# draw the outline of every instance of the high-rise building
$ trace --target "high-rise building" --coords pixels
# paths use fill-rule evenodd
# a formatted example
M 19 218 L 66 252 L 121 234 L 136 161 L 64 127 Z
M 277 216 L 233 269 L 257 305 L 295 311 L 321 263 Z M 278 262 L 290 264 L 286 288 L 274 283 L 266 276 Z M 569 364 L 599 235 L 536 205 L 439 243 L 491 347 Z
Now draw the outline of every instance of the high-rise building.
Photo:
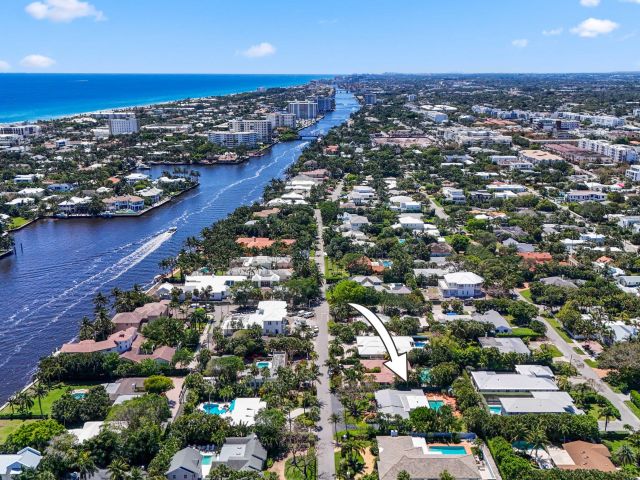
M 291 113 L 275 112 L 267 114 L 267 119 L 271 124 L 272 130 L 280 127 L 284 127 L 294 129 L 296 128 L 296 115 Z
M 317 117 L 318 113 L 318 106 L 317 102 L 307 101 L 294 101 L 288 103 L 287 111 L 292 114 L 296 115 L 297 118 L 302 119 L 313 119 Z
M 377 102 L 377 95 L 374 93 L 364 93 L 363 97 L 365 105 L 375 105 Z
M 231 132 L 256 132 L 258 142 L 266 143 L 271 140 L 272 132 L 272 123 L 267 119 L 262 120 L 254 119 L 234 119 L 229 122 L 229 128 Z
M 109 118 L 108 123 L 109 133 L 111 136 L 135 133 L 139 131 L 139 124 L 137 118 L 132 114 L 123 118 Z
M 41 130 L 40 126 L 31 124 L 26 124 L 22 125 L 0 125 L 0 134 L 9 135 L 18 135 L 23 136 L 38 135 Z
M 208 138 L 210 142 L 229 148 L 234 148 L 240 146 L 245 146 L 251 148 L 257 147 L 258 142 L 257 135 L 255 131 L 239 132 L 218 131 L 214 132 L 209 132 Z
M 318 104 L 318 114 L 324 114 L 335 109 L 335 98 L 332 96 L 318 96 L 308 99 L 314 101 Z

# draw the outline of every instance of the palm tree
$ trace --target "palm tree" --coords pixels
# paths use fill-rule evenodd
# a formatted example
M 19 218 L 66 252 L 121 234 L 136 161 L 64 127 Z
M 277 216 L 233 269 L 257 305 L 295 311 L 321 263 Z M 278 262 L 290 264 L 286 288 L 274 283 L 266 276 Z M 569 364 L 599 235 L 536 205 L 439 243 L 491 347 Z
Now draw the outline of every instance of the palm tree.
M 33 399 L 28 392 L 24 391 L 17 394 L 18 400 L 18 408 L 19 412 L 25 414 L 29 412 L 34 405 Z
M 629 445 L 625 443 L 615 452 L 615 454 L 619 462 L 623 465 L 630 465 L 635 464 L 637 457 L 634 451 Z
M 19 406 L 19 399 L 15 393 L 14 395 L 9 398 L 7 402 L 11 410 L 11 414 L 13 417 L 15 409 L 15 408 Z
M 538 452 L 540 449 L 545 450 L 548 443 L 548 439 L 545 431 L 540 425 L 538 427 L 532 430 L 527 436 L 527 441 L 532 449 L 535 453 L 535 457 L 538 458 Z
M 89 451 L 84 450 L 78 453 L 73 467 L 77 472 L 81 480 L 86 480 L 96 472 L 97 468 L 93 460 Z
M 340 420 L 340 417 L 336 413 L 332 413 L 329 418 L 329 420 L 333 423 L 334 429 L 334 436 L 336 439 L 336 441 L 338 441 L 337 432 L 337 424 Z
M 42 398 L 46 396 L 49 391 L 49 387 L 43 382 L 36 382 L 31 389 L 32 393 L 37 399 L 40 412 L 40 415 L 43 416 L 43 410 L 41 402 Z
M 609 404 L 607 404 L 601 411 L 601 416 L 605 416 L 605 424 L 604 429 L 606 432 L 610 418 L 618 418 L 619 416 L 619 412 L 613 405 Z
M 129 470 L 129 465 L 121 458 L 115 458 L 109 465 L 107 469 L 110 475 L 110 480 L 127 480 L 127 473 Z
M 142 469 L 138 467 L 134 467 L 129 474 L 128 480 L 143 480 L 144 478 L 144 473 Z

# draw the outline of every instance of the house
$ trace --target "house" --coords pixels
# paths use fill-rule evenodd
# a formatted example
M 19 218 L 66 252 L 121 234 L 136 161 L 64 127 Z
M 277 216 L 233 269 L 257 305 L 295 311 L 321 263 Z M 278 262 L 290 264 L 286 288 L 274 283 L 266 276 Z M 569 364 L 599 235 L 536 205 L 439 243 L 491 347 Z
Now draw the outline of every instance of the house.
M 254 249 L 254 248 L 259 250 L 271 247 L 278 242 L 283 244 L 286 246 L 290 246 L 294 244 L 296 240 L 289 239 L 272 240 L 268 238 L 258 237 L 241 237 L 236 239 L 236 243 L 242 246 L 247 249 Z
M 567 392 L 561 391 L 549 392 L 551 391 L 532 391 L 530 395 L 526 397 L 520 396 L 513 396 L 499 397 L 498 400 L 502 408 L 501 414 L 505 415 L 546 414 L 558 414 L 567 413 L 580 415 L 585 413 L 575 406 L 572 398 Z
M 261 472 L 267 458 L 267 452 L 255 434 L 252 434 L 245 437 L 227 437 L 219 451 L 215 452 L 211 459 L 211 470 L 223 465 L 235 471 L 246 471 Z
M 345 213 L 343 216 L 343 224 L 342 229 L 346 231 L 359 231 L 365 226 L 369 225 L 370 223 L 367 217 L 353 214 Z
M 394 211 L 405 212 L 420 212 L 422 208 L 422 204 L 420 202 L 414 201 L 411 197 L 402 195 L 397 195 L 389 198 L 390 209 Z
M 133 185 L 139 182 L 143 182 L 148 180 L 149 176 L 145 174 L 139 173 L 132 173 L 124 177 L 124 179 L 128 184 Z
M 433 258 L 450 256 L 453 252 L 453 248 L 448 244 L 444 242 L 440 242 L 431 244 L 429 248 L 431 257 Z
M 175 348 L 167 346 L 161 346 L 157 348 L 150 353 L 147 353 L 143 347 L 146 341 L 146 338 L 139 334 L 133 342 L 130 350 L 122 354 L 121 358 L 135 363 L 139 363 L 145 360 L 151 360 L 160 365 L 170 365 L 176 352 Z
M 373 288 L 377 286 L 382 286 L 383 282 L 380 278 L 374 275 L 369 276 L 356 276 L 351 279 L 356 282 L 360 285 Z
M 564 470 L 597 470 L 603 472 L 613 472 L 618 471 L 611 460 L 611 454 L 609 450 L 605 445 L 599 444 L 595 444 L 580 440 L 562 444 L 562 447 L 568 455 L 568 459 L 564 455 L 562 464 L 555 460 L 557 468 Z
M 472 319 L 479 322 L 489 323 L 493 325 L 495 333 L 511 333 L 512 329 L 510 325 L 506 319 L 498 312 L 494 310 L 489 310 L 483 314 L 475 313 L 472 315 Z
M 617 278 L 617 282 L 622 286 L 631 288 L 632 287 L 636 287 L 640 286 L 640 275 L 623 275 Z
M 165 475 L 168 480 L 203 480 L 202 463 L 202 456 L 199 451 L 191 447 L 186 447 L 174 454 L 171 460 L 169 468 Z
M 553 259 L 550 253 L 546 252 L 522 252 L 517 254 L 520 256 L 524 262 L 531 265 L 548 263 L 552 261 Z
M 286 318 L 287 314 L 287 305 L 285 301 L 260 301 L 255 312 L 247 315 L 239 314 L 230 315 L 223 321 L 222 326 L 223 334 L 226 336 L 232 335 L 235 331 L 242 329 L 247 329 L 254 325 L 260 326 L 264 335 L 276 335 L 285 333 L 287 328 L 288 323 Z
M 445 298 L 449 298 L 453 297 L 462 299 L 480 297 L 484 295 L 481 289 L 484 279 L 475 273 L 469 272 L 457 272 L 445 274 L 443 279 L 439 281 L 439 287 L 443 297 Z
M 106 340 L 101 341 L 89 340 L 85 340 L 75 343 L 67 343 L 63 345 L 60 351 L 62 353 L 91 353 L 104 352 L 102 353 L 115 352 L 121 354 L 131 349 L 132 345 L 138 334 L 135 327 L 130 327 L 122 331 L 117 331 L 109 336 Z
M 515 367 L 517 373 L 502 373 L 490 371 L 475 371 L 471 372 L 471 377 L 475 387 L 478 392 L 484 394 L 514 394 L 526 392 L 543 391 L 548 392 L 559 391 L 551 373 L 551 378 L 545 370 L 520 368 L 520 372 L 518 372 L 518 367 L 538 367 L 540 366 L 525 366 L 519 365 Z M 540 367 L 540 369 L 544 369 L 546 367 Z
M 138 196 L 130 195 L 124 195 L 122 196 L 115 196 L 107 198 L 101 201 L 104 203 L 107 210 L 112 212 L 124 210 L 130 210 L 135 212 L 143 210 L 145 206 L 144 199 Z
M 430 407 L 427 398 L 423 391 L 419 389 L 415 389 L 408 391 L 403 391 L 392 389 L 383 389 L 375 392 L 375 397 L 378 408 L 378 412 L 389 415 L 394 416 L 398 415 L 405 419 L 409 419 L 409 412 L 414 409 L 420 407 Z
M 237 398 L 232 401 L 228 409 L 218 416 L 225 418 L 229 418 L 232 424 L 236 426 L 242 424 L 249 426 L 253 426 L 255 423 L 255 417 L 263 409 L 267 408 L 267 403 L 256 397 L 254 398 Z
M 161 300 L 163 301 L 149 303 L 137 308 L 132 312 L 122 312 L 115 315 L 112 319 L 116 331 L 122 331 L 132 327 L 140 330 L 142 323 L 150 321 L 162 316 L 167 316 L 169 313 L 169 300 Z
M 465 454 L 459 455 L 445 455 L 437 451 L 430 451 L 425 438 L 408 436 L 377 436 L 377 441 L 379 454 L 378 467 L 378 475 L 380 480 L 396 480 L 400 472 L 404 471 L 408 473 L 411 480 L 439 480 L 445 471 L 458 480 L 479 480 L 483 478 L 493 478 L 481 475 L 473 455 L 465 447 Z
M 462 204 L 466 203 L 466 198 L 464 190 L 450 187 L 446 187 L 442 189 L 442 193 L 444 197 L 445 201 L 450 202 L 456 204 Z
M 546 285 L 552 285 L 557 287 L 573 289 L 577 289 L 578 287 L 573 281 L 567 280 L 562 277 L 556 276 L 546 277 L 539 280 L 540 282 Z
M 22 473 L 24 470 L 31 469 L 36 469 L 42 459 L 42 456 L 40 452 L 30 447 L 24 447 L 15 454 L 6 454 L 0 455 L 0 480 L 11 480 Z
M 360 357 L 367 358 L 384 358 L 387 354 L 386 348 L 380 337 L 376 335 L 377 336 L 356 336 L 356 342 L 357 350 Z M 405 353 L 417 347 L 416 346 L 413 338 L 409 336 L 392 336 L 394 343 L 399 354 Z
M 396 376 L 394 372 L 384 365 L 386 361 L 383 359 L 362 359 L 360 362 L 364 368 L 366 376 L 372 376 L 374 382 L 380 385 L 393 385 L 395 381 Z
M 477 340 L 483 348 L 495 348 L 503 354 L 510 353 L 514 353 L 528 355 L 531 353 L 529 349 L 519 337 L 481 337 Z
M 565 202 L 576 202 L 578 203 L 590 201 L 597 202 L 602 202 L 607 199 L 605 193 L 592 190 L 572 190 L 567 192 L 565 196 Z

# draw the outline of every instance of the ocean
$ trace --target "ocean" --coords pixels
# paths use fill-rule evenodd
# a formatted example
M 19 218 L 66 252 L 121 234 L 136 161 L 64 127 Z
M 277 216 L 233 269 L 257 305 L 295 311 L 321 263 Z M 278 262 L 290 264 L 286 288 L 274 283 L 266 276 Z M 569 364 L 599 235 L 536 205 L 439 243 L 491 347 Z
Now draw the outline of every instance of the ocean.
M 304 84 L 314 79 L 330 78 L 330 75 L 251 75 L 229 74 L 36 74 L 0 74 L 0 123 L 32 121 L 106 109 L 150 104 L 189 98 L 231 94 L 256 90 L 259 87 L 285 87 Z

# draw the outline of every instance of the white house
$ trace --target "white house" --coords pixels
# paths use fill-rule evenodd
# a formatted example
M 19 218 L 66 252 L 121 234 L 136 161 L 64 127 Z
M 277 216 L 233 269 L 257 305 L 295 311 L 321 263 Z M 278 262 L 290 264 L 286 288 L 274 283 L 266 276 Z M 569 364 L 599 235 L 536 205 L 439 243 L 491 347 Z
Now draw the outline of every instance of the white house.
M 36 469 L 43 457 L 39 451 L 29 447 L 25 447 L 17 452 L 16 454 L 8 454 L 0 455 L 0 480 L 11 480 L 21 474 L 25 469 Z
M 449 187 L 443 187 L 442 192 L 446 201 L 456 204 L 464 204 L 466 201 L 466 197 L 463 190 Z
M 420 212 L 422 207 L 421 203 L 413 200 L 412 197 L 401 195 L 389 197 L 390 209 L 394 211 L 405 212 Z
M 600 202 L 606 200 L 606 194 L 602 192 L 591 190 L 572 190 L 567 192 L 564 199 L 568 202 L 585 202 L 589 201 Z
M 357 350 L 360 357 L 367 358 L 384 358 L 387 353 L 386 347 L 379 336 L 356 336 L 356 342 Z M 416 347 L 413 337 L 408 336 L 393 336 L 393 341 L 399 354 L 408 352 Z
M 234 315 L 230 316 L 224 320 L 222 326 L 223 334 L 227 336 L 232 335 L 237 329 L 246 329 L 256 325 L 260 326 L 264 335 L 276 335 L 285 333 L 287 328 L 287 310 L 285 301 L 260 301 L 255 312 L 248 315 Z
M 473 298 L 482 296 L 483 293 L 481 288 L 484 280 L 481 276 L 471 272 L 457 272 L 445 274 L 443 279 L 439 281 L 439 286 L 443 297 L 448 298 L 452 297 L 459 298 Z

